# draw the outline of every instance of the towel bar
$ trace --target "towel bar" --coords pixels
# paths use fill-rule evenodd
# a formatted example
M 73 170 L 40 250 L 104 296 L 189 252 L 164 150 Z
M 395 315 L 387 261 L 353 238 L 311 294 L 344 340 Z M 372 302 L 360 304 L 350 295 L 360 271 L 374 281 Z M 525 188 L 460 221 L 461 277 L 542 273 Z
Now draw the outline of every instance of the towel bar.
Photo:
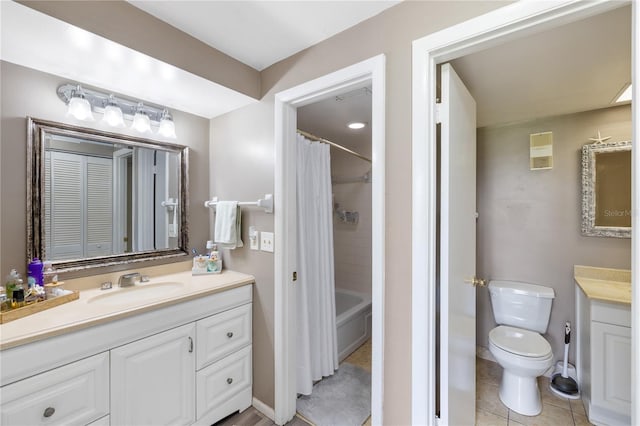
M 238 205 L 243 206 L 258 206 L 264 208 L 266 213 L 273 213 L 273 194 L 265 194 L 265 197 L 256 201 L 250 202 L 238 202 Z M 212 199 L 204 202 L 204 206 L 210 208 L 216 206 L 218 202 L 218 197 L 213 197 Z

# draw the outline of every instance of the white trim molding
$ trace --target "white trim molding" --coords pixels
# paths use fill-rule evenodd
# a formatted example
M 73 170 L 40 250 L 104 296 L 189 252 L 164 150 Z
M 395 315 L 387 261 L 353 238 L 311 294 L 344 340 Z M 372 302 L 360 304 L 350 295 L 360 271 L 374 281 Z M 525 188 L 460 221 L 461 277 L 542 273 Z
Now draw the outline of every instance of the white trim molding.
M 632 230 L 631 234 L 632 242 L 632 258 L 631 262 L 632 276 L 632 301 L 631 305 L 632 315 L 632 324 L 631 331 L 632 349 L 631 358 L 632 362 L 631 373 L 632 380 L 631 399 L 632 403 L 631 414 L 631 424 L 640 424 L 640 362 L 640 311 L 640 184 L 640 110 L 638 106 L 640 101 L 640 52 L 640 7 L 637 2 L 632 2 L 632 116 Z
M 435 110 L 436 88 L 436 65 L 501 43 L 509 39 L 545 30 L 627 5 L 629 1 L 596 1 L 561 0 L 545 2 L 523 1 L 514 3 L 424 37 L 413 42 L 412 79 L 412 247 L 412 424 L 428 425 L 437 424 L 435 401 L 436 397 L 435 363 L 436 345 L 435 333 L 436 321 L 436 123 Z M 640 227 L 639 212 L 640 186 L 638 169 L 640 165 L 640 149 L 633 151 L 633 226 L 632 239 L 633 251 L 632 270 L 637 271 L 640 264 Z M 640 359 L 639 336 L 640 283 L 637 273 L 631 273 L 634 278 L 632 311 L 633 319 L 632 360 Z M 633 3 L 634 26 L 633 71 L 634 80 L 638 72 L 638 46 L 637 40 L 638 6 Z M 639 120 L 638 108 L 633 106 L 633 142 L 637 145 Z M 632 424 L 640 423 L 638 403 L 633 405 Z M 640 381 L 634 381 L 633 388 L 635 401 L 640 397 Z M 638 100 L 640 82 L 634 81 L 634 100 Z M 633 378 L 638 376 L 638 365 L 634 363 Z
M 295 350 L 295 288 L 292 275 L 296 267 L 295 149 L 296 139 L 296 109 L 300 107 L 346 91 L 371 85 L 372 89 L 372 401 L 372 422 L 375 426 L 383 422 L 384 287 L 385 281 L 385 121 L 385 55 L 379 55 L 374 57 L 276 94 L 275 101 L 275 219 L 274 229 L 275 237 L 275 310 L 274 333 L 275 373 L 275 423 L 284 424 L 294 416 L 296 411 L 295 366 L 296 355 Z
M 274 409 L 255 397 L 253 397 L 252 400 L 252 406 L 261 413 L 267 417 L 273 422 L 275 418 L 275 414 Z

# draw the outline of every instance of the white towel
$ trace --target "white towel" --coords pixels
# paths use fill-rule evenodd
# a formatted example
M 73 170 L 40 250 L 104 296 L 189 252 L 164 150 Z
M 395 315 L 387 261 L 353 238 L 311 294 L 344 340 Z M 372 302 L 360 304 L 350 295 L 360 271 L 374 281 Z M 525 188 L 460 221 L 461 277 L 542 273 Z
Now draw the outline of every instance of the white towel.
M 216 206 L 215 229 L 215 242 L 220 244 L 221 248 L 234 249 L 238 247 L 243 247 L 243 243 L 241 239 L 241 211 L 237 201 L 219 201 Z

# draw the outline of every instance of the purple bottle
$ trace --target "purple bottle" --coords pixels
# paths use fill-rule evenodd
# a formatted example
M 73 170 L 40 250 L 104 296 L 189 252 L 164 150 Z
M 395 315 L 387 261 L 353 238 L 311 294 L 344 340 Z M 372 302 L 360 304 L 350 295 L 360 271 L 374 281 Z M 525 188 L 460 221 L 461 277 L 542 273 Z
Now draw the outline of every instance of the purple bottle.
M 38 258 L 34 258 L 28 265 L 28 275 L 35 279 L 35 283 L 41 286 L 43 285 L 43 264 Z

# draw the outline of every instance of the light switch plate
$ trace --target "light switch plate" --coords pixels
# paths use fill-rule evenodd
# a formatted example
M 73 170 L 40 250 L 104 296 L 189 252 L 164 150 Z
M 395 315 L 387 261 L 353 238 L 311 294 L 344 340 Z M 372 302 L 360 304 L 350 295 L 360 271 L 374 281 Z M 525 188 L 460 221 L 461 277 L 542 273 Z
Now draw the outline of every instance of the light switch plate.
M 274 234 L 271 232 L 260 232 L 260 250 L 263 251 L 270 252 L 274 252 Z
M 259 250 L 260 241 L 259 240 L 259 233 L 254 226 L 250 226 L 249 229 L 250 249 L 253 250 Z

